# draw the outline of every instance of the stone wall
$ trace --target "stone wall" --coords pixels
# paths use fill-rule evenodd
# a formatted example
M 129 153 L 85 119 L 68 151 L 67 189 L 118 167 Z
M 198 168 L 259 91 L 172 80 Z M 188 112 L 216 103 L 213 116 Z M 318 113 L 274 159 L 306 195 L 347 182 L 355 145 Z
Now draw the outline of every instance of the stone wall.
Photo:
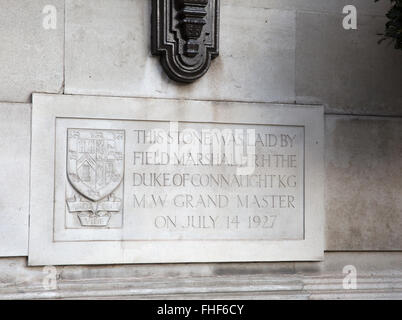
M 221 0 L 221 53 L 205 77 L 191 85 L 179 85 L 169 80 L 162 70 L 158 60 L 150 54 L 150 0 L 0 0 L 0 40 L 0 144 L 2 148 L 0 179 L 0 256 L 26 256 L 28 240 L 30 137 L 30 122 L 31 96 L 33 92 L 228 101 L 271 102 L 307 104 L 324 104 L 326 112 L 326 246 L 328 251 L 402 251 L 402 72 L 402 53 L 385 44 L 377 45 L 378 33 L 383 32 L 388 1 L 377 2 L 365 0 L 300 0 Z M 358 12 L 358 30 L 344 30 L 342 26 L 342 7 L 349 4 L 356 5 Z M 43 29 L 43 8 L 50 4 L 57 8 L 57 29 Z M 76 268 L 77 273 L 86 273 L 88 269 Z M 0 282 L 7 283 L 8 277 L 0 277 Z M 8 259 L 4 263 L 15 263 Z
M 58 299 L 62 298 L 73 299 L 179 299 L 293 299 L 301 300 L 316 299 L 402 299 L 402 253 L 378 253 L 326 253 L 324 262 L 316 263 L 241 263 L 205 264 L 134 265 L 96 266 L 70 266 L 58 267 L 56 271 L 56 289 L 50 290 L 42 284 L 52 270 L 45 271 L 40 267 L 26 268 L 26 261 L 22 258 L 0 258 L 0 297 L 4 299 Z M 343 286 L 344 275 L 341 270 L 352 262 L 357 270 L 357 289 L 349 290 Z

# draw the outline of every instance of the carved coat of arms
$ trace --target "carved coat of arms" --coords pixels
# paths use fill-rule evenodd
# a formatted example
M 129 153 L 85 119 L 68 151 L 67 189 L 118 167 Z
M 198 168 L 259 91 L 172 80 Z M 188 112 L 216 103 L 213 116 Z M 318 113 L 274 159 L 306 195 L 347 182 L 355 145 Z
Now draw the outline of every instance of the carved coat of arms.
M 75 191 L 74 196 L 67 199 L 67 205 L 70 212 L 77 214 L 82 226 L 93 226 L 98 227 L 107 226 L 113 212 L 121 211 L 122 199 L 116 196 L 115 192 L 122 182 L 124 173 L 124 149 L 125 135 L 124 131 L 118 130 L 72 129 L 68 129 L 67 136 L 67 177 L 69 182 Z

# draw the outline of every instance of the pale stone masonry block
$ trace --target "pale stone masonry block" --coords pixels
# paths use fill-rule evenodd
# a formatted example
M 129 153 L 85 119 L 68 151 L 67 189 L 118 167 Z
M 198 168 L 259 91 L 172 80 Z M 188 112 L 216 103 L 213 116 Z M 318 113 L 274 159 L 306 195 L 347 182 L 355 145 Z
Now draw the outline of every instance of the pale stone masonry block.
M 358 15 L 358 30 L 345 30 L 342 26 L 343 14 L 322 14 L 298 12 L 297 17 L 296 79 L 296 94 L 298 103 L 322 103 L 327 105 L 326 112 L 330 113 L 376 115 L 402 115 L 402 92 L 401 88 L 402 80 L 402 53 L 385 43 L 380 45 L 376 42 L 381 38 L 376 34 L 383 32 L 386 19 L 382 17 Z
M 26 267 L 26 260 L 22 258 L 0 258 L 0 299 L 156 299 L 270 299 L 371 299 L 402 299 L 402 252 L 396 252 L 333 252 L 325 254 L 325 260 L 321 262 L 253 263 L 198 264 L 130 265 L 72 266 L 63 266 L 48 268 L 53 273 L 45 274 L 42 267 Z M 353 265 L 357 271 L 357 290 L 351 290 L 343 287 L 344 279 L 343 268 L 348 265 Z M 50 290 L 44 283 L 44 276 L 54 275 L 57 279 L 56 290 Z
M 66 2 L 66 93 L 73 94 L 108 95 L 119 96 L 213 100 L 283 102 L 293 102 L 295 95 L 294 85 L 295 37 L 295 11 L 255 8 L 244 1 L 241 6 L 235 6 L 229 1 L 221 1 L 220 56 L 214 60 L 208 73 L 201 79 L 190 85 L 179 85 L 168 78 L 160 66 L 159 58 L 151 55 L 150 40 L 150 31 L 151 1 L 147 0 L 71 0 Z
M 1 150 L 0 163 L 0 256 L 23 256 L 28 254 L 28 226 L 29 204 L 29 183 L 30 151 L 30 125 L 31 105 L 27 104 L 10 104 L 0 103 L 0 150 Z
M 326 116 L 326 228 L 327 250 L 402 250 L 402 118 L 351 117 L 343 116 Z
M 308 12 L 338 14 L 342 13 L 342 9 L 347 5 L 351 5 L 355 6 L 360 14 L 371 15 L 384 15 L 384 14 L 390 6 L 389 1 L 380 1 L 377 3 L 372 0 L 221 0 L 223 3 L 230 4 L 234 6 L 245 5 L 256 8 L 264 9 L 265 8 L 271 8 L 287 10 L 308 11 Z
M 0 0 L 0 37 L 1 41 L 0 58 L 0 101 L 17 102 L 30 102 L 32 92 L 39 92 L 60 93 L 63 89 L 64 39 L 64 0 L 17 0 Z M 47 5 L 51 5 L 56 11 L 56 29 L 47 29 L 43 28 L 43 22 L 48 16 L 50 11 L 42 12 Z
M 226 0 L 221 1 L 221 12 L 220 57 L 213 61 L 210 71 L 201 79 L 192 85 L 178 85 L 167 78 L 158 61 L 150 52 L 150 1 L 106 0 L 98 1 L 68 0 L 66 10 L 66 93 L 117 96 L 265 102 L 292 102 L 327 105 L 326 112 L 335 113 L 381 115 L 400 115 L 402 96 L 399 86 L 402 80 L 400 69 L 402 63 L 401 54 L 386 44 L 378 45 L 378 35 L 384 28 L 387 5 L 355 1 L 309 1 L 297 2 Z M 356 5 L 358 12 L 358 30 L 344 30 L 342 26 L 342 8 L 348 4 Z
M 402 236 L 401 214 L 402 210 L 401 194 L 402 190 L 401 177 L 402 167 L 400 159 L 402 158 L 402 119 L 337 116 L 326 116 L 326 174 L 327 178 L 326 189 L 326 224 L 327 250 L 401 250 Z M 1 240 L 0 255 L 26 255 L 28 230 L 27 226 L 29 185 L 29 147 L 30 105 L 20 104 L 0 104 L 0 139 L 2 150 L 1 165 L 4 170 L 0 171 L 1 180 L 0 215 L 0 234 Z

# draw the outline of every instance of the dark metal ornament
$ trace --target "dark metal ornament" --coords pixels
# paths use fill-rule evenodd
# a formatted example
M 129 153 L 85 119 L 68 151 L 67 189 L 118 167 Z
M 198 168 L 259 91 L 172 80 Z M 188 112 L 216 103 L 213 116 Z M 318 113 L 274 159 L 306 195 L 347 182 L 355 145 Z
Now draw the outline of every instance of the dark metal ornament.
M 212 60 L 219 55 L 219 0 L 152 0 L 152 55 L 161 55 L 161 62 L 164 69 L 170 78 L 176 81 L 190 83 L 202 77 L 208 70 Z

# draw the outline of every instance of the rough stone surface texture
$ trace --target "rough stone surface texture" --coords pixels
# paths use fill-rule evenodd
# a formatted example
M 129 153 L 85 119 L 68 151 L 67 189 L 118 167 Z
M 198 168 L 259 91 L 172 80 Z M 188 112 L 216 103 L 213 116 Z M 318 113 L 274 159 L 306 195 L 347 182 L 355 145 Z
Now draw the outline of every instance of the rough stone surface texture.
M 173 299 L 295 299 L 303 300 L 328 299 L 402 299 L 402 260 L 401 253 L 327 253 L 323 262 L 307 263 L 245 263 L 149 265 L 84 266 L 48 267 L 26 267 L 26 258 L 0 258 L 0 298 L 5 299 Z M 352 265 L 357 273 L 357 289 L 348 289 L 343 286 L 346 271 L 350 269 Z M 49 283 L 54 284 L 53 288 Z
M 30 125 L 31 105 L 27 104 L 7 103 L 0 103 L 0 151 L 1 149 L 0 161 L 0 256 L 23 256 L 28 254 L 28 226 L 29 204 L 29 179 L 30 157 Z
M 327 116 L 326 122 L 326 233 L 328 250 L 402 250 L 402 160 L 402 119 L 394 118 Z
M 0 101 L 13 102 L 30 102 L 32 92 L 38 92 L 63 93 L 64 71 L 64 0 L 38 0 L 34 1 L 26 0 L 0 0 L 0 37 L 1 41 L 0 60 Z M 45 29 L 43 25 L 48 26 L 50 12 L 55 14 L 55 29 Z M 52 6 L 54 11 L 49 11 L 48 5 Z

